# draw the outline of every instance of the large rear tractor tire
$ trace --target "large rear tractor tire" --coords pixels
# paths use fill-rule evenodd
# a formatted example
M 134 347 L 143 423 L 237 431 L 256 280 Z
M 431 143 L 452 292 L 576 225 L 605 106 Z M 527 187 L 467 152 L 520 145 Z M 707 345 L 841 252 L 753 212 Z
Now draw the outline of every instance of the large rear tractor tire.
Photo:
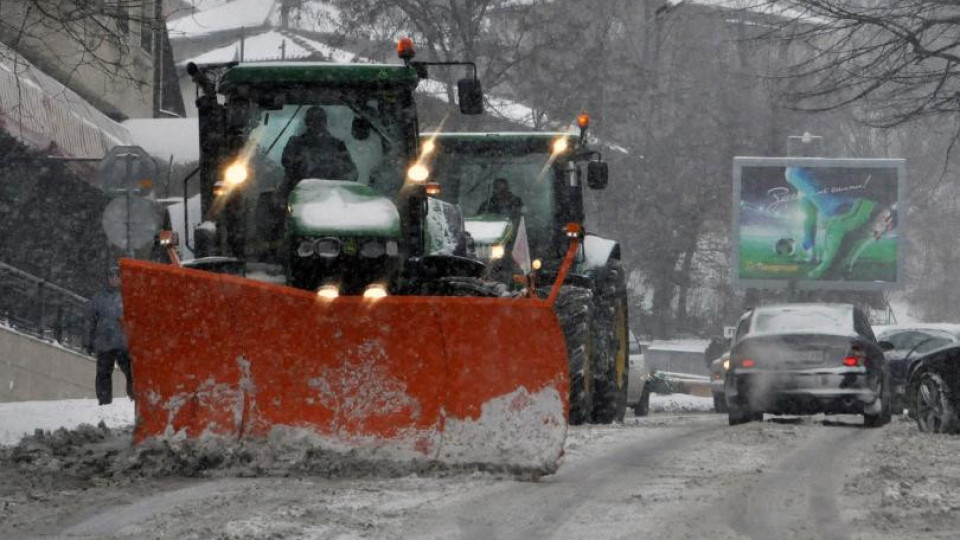
M 598 373 L 594 395 L 593 414 L 593 422 L 607 424 L 616 421 L 623 421 L 626 409 L 629 378 L 629 335 L 626 284 L 625 277 L 620 260 L 612 260 L 609 265 L 607 275 L 595 300 L 596 316 L 593 320 L 593 333 L 595 341 L 595 365 L 604 367 L 604 373 Z
M 590 290 L 581 287 L 563 286 L 558 296 L 555 309 L 564 335 L 570 372 L 569 422 L 572 426 L 590 422 L 593 403 L 593 372 L 591 363 L 593 343 L 590 329 L 593 312 L 593 296 Z

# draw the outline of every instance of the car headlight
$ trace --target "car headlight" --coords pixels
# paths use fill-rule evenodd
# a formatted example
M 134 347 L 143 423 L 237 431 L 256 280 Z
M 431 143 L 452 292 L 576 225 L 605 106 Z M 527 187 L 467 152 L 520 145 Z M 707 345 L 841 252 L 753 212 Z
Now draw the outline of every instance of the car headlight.
M 322 238 L 315 241 L 314 246 L 315 253 L 321 257 L 326 258 L 335 258 L 340 254 L 341 248 L 341 244 L 339 240 L 335 238 Z
M 360 256 L 366 258 L 377 258 L 383 256 L 386 251 L 386 246 L 381 242 L 374 239 L 363 244 L 360 249 Z

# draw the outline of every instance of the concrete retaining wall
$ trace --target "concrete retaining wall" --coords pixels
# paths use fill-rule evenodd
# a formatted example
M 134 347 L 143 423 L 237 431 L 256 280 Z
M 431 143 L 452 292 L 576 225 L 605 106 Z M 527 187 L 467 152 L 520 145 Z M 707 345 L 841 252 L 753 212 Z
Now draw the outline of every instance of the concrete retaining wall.
M 0 402 L 96 398 L 94 387 L 96 367 L 95 359 L 34 338 L 0 326 Z M 125 381 L 121 372 L 116 368 L 113 375 L 114 396 L 125 396 Z

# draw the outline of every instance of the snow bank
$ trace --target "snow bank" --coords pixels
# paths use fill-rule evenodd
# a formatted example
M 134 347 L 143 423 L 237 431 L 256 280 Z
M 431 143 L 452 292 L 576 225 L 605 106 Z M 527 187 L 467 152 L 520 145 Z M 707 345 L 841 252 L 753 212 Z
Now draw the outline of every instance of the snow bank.
M 82 424 L 96 425 L 102 421 L 109 427 L 113 428 L 131 426 L 134 420 L 134 403 L 126 398 L 116 398 L 111 405 L 100 407 L 95 399 L 77 399 L 73 400 L 0 403 L 0 445 L 13 445 L 26 435 L 34 433 L 37 429 L 54 430 L 61 428 L 73 429 Z
M 685 394 L 669 394 L 667 395 L 655 394 L 650 395 L 650 412 L 714 412 L 714 406 L 712 397 L 702 397 Z

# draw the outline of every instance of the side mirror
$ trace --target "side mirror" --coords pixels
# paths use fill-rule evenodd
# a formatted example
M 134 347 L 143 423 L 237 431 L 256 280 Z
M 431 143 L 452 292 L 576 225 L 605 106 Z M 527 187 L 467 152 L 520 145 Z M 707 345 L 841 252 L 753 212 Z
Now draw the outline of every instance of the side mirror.
M 891 351 L 895 349 L 895 345 L 892 343 L 888 341 L 879 341 L 879 343 L 878 344 L 883 351 Z
M 606 162 L 600 161 L 588 161 L 587 178 L 587 182 L 589 187 L 596 190 L 603 189 L 608 185 L 608 166 Z
M 483 113 L 483 93 L 480 81 L 474 78 L 465 78 L 459 80 L 457 84 L 459 105 L 461 113 L 467 115 L 478 115 Z
M 359 117 L 355 117 L 351 126 L 351 134 L 354 139 L 360 141 L 366 140 L 370 137 L 372 126 L 365 118 Z

